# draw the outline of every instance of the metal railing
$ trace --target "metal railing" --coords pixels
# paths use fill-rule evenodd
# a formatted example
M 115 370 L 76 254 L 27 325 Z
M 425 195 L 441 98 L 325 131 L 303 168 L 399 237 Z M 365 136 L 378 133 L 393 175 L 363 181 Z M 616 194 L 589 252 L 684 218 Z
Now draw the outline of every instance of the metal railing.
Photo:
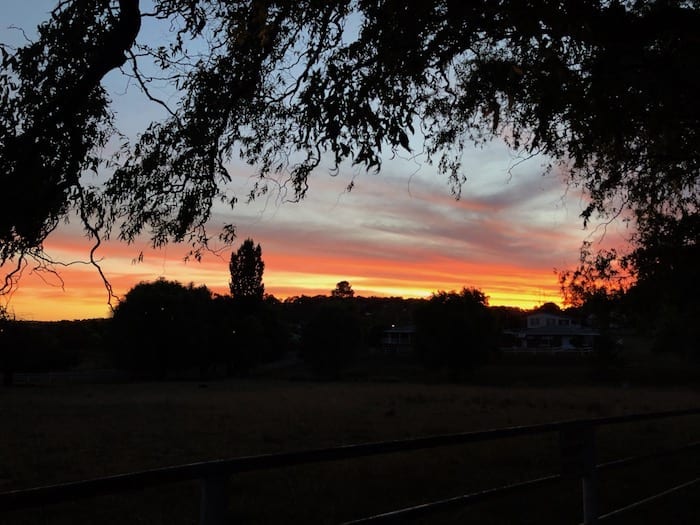
M 0 493 L 0 513 L 42 506 L 61 502 L 142 489 L 146 487 L 199 479 L 201 489 L 200 525 L 222 525 L 227 522 L 228 500 L 226 485 L 229 478 L 240 473 L 412 451 L 552 433 L 559 434 L 561 472 L 557 474 L 389 512 L 356 520 L 345 524 L 375 523 L 396 521 L 453 507 L 468 505 L 478 501 L 565 478 L 575 477 L 581 479 L 583 502 L 583 523 L 588 525 L 675 490 L 700 482 L 700 478 L 685 483 L 658 495 L 600 516 L 598 505 L 598 471 L 630 464 L 654 457 L 687 452 L 700 447 L 700 441 L 649 454 L 624 458 L 597 465 L 595 447 L 595 430 L 602 426 L 662 419 L 700 414 L 700 408 L 691 409 L 565 421 L 399 440 L 359 444 L 312 450 L 224 459 L 174 466 L 61 484 Z

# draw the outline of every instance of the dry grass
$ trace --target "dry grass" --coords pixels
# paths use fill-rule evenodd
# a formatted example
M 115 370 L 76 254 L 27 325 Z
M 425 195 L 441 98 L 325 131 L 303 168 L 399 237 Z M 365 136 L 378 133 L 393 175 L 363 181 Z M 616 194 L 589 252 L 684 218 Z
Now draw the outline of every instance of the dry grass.
M 494 388 L 459 385 L 255 382 L 233 382 L 185 383 L 32 387 L 0 389 L 0 451 L 0 490 L 28 487 L 208 459 L 536 423 L 564 419 L 700 406 L 699 394 L 695 390 L 599 388 Z M 557 437 L 548 436 L 279 470 L 242 475 L 231 480 L 232 516 L 240 523 L 334 523 L 354 517 L 556 471 Z M 197 485 L 181 484 L 130 494 L 0 516 L 1 523 L 195 523 L 197 519 Z M 574 485 L 566 484 L 554 492 L 541 490 L 499 503 L 481 505 L 463 515 L 477 523 L 557 523 L 579 519 L 579 496 Z M 604 459 L 654 447 L 661 443 L 697 439 L 700 421 L 686 419 L 624 426 L 600 433 L 601 455 Z M 631 489 L 652 490 L 647 482 L 680 472 L 687 462 L 652 477 L 639 488 L 639 474 L 610 474 L 603 504 L 615 507 Z M 452 522 L 454 515 L 433 517 L 425 523 Z

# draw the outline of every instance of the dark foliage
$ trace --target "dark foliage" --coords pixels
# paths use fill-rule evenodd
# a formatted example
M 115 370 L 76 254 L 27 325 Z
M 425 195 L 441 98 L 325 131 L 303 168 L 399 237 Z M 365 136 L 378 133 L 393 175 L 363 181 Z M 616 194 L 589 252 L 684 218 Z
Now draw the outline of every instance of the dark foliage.
M 486 297 L 480 290 L 463 288 L 461 292 L 437 292 L 416 311 L 416 346 L 419 354 L 426 366 L 434 368 L 443 367 L 447 368 L 455 379 L 469 375 L 477 364 L 482 363 L 497 343 L 498 335 L 492 315 L 489 311 Z
M 2 373 L 2 381 L 3 385 L 10 385 L 13 381 L 13 375 L 15 368 L 13 348 L 16 344 L 14 336 L 14 330 L 15 321 L 5 308 L 0 305 L 0 370 Z
M 536 308 L 539 312 L 557 315 L 561 313 L 561 309 L 556 303 L 548 302 L 543 304 Z
M 304 326 L 301 341 L 301 356 L 312 368 L 319 377 L 328 378 L 337 378 L 346 367 L 354 362 L 358 355 L 362 342 L 362 331 L 361 320 L 355 305 L 349 301 L 335 298 L 324 301 L 316 310 Z
M 260 243 L 256 246 L 253 240 L 249 238 L 244 241 L 236 252 L 232 253 L 229 268 L 231 277 L 230 286 L 231 296 L 236 300 L 240 300 L 250 302 L 257 302 L 262 301 L 264 294 L 263 274 L 265 265 L 262 259 L 262 253 Z
M 92 236 L 97 228 L 102 230 L 104 215 L 90 222 L 94 212 L 94 191 L 80 184 L 81 175 L 87 171 L 96 171 L 103 162 L 100 151 L 114 133 L 108 97 L 101 85 L 102 78 L 110 71 L 123 65 L 127 58 L 125 52 L 134 45 L 141 23 L 138 0 L 120 0 L 117 8 L 112 0 L 59 2 L 49 21 L 40 26 L 37 41 L 15 50 L 0 44 L 0 183 L 6 198 L 0 213 L 0 264 L 23 255 L 41 254 L 41 241 L 69 214 L 76 208 L 83 219 L 87 232 Z
M 282 323 L 274 301 L 243 302 L 227 297 L 215 296 L 205 287 L 184 286 L 177 282 L 160 279 L 154 282 L 141 283 L 132 288 L 116 309 L 111 324 L 111 343 L 117 364 L 141 376 L 157 378 L 176 377 L 196 377 L 205 378 L 215 375 L 244 375 L 255 365 L 281 357 L 289 349 L 287 325 Z
M 331 291 L 331 297 L 343 299 L 348 299 L 354 297 L 354 291 L 351 286 L 349 282 L 344 280 L 337 283 L 335 289 Z
M 99 366 L 105 366 L 106 320 L 97 319 L 92 320 L 48 322 L 16 321 L 0 308 L 0 370 L 4 377 L 3 381 L 8 384 L 12 382 L 12 375 L 16 372 L 42 372 L 66 370 L 85 363 L 95 368 L 95 359 L 102 360 Z
M 700 238 L 700 218 L 695 214 L 682 213 L 680 217 L 658 216 L 644 225 L 636 234 L 638 240 L 637 249 L 623 256 L 615 251 L 594 253 L 589 246 L 583 248 L 580 266 L 574 270 L 560 274 L 562 289 L 569 303 L 582 308 L 597 319 L 600 327 L 605 328 L 615 319 L 630 324 L 652 339 L 654 347 L 660 351 L 674 352 L 689 357 L 699 357 L 700 334 L 696 321 L 700 311 L 689 286 L 700 278 L 700 251 L 697 243 Z
M 517 307 L 499 306 L 491 306 L 489 309 L 500 331 L 505 330 L 517 331 L 525 327 L 525 311 Z
M 216 344 L 219 348 L 221 358 L 219 362 L 226 363 L 227 375 L 243 375 L 249 372 L 251 368 L 257 364 L 271 362 L 284 356 L 290 350 L 290 338 L 288 325 L 284 322 L 279 302 L 267 295 L 264 301 L 235 300 L 229 297 L 216 297 L 214 301 L 217 313 L 215 317 L 220 324 L 216 332 L 222 335 L 222 340 Z
M 216 348 L 209 343 L 214 334 L 210 324 L 211 292 L 205 287 L 184 286 L 176 282 L 160 279 L 150 283 L 140 283 L 130 290 L 114 312 L 111 338 L 118 361 L 121 365 L 139 374 L 156 378 L 165 378 L 169 372 L 176 372 L 199 366 L 205 367 L 212 362 Z
M 644 239 L 642 247 L 633 254 L 632 263 L 638 271 L 635 286 L 630 292 L 626 303 L 631 309 L 631 313 L 638 321 L 639 325 L 651 328 L 657 350 L 675 352 L 689 357 L 700 358 L 700 326 L 697 321 L 700 317 L 700 306 L 693 290 L 694 284 L 700 281 L 700 215 L 684 215 L 676 217 L 667 217 L 656 221 L 646 229 L 639 230 Z

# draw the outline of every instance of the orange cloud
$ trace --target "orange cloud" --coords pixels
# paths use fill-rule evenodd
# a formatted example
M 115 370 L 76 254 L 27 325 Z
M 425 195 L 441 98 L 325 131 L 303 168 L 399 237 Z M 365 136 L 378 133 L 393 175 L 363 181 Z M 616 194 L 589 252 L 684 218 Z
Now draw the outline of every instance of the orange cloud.
M 415 256 L 411 262 L 408 248 L 395 259 L 348 254 L 349 248 L 335 252 L 328 250 L 322 253 L 294 254 L 275 251 L 273 247 L 264 250 L 263 256 L 266 263 L 265 282 L 267 291 L 281 298 L 296 295 L 328 294 L 339 280 L 349 280 L 359 295 L 425 297 L 438 290 L 460 289 L 463 285 L 481 288 L 490 298 L 490 304 L 529 307 L 545 301 L 557 301 L 559 297 L 551 270 L 532 271 L 513 265 L 476 264 L 439 256 Z M 108 316 L 107 293 L 96 269 L 88 265 L 74 265 L 58 269 L 60 277 L 27 269 L 8 305 L 20 318 L 46 320 L 90 318 Z M 106 249 L 102 265 L 117 295 L 123 295 L 138 282 L 154 280 L 161 277 L 186 283 L 205 284 L 216 293 L 228 294 L 228 257 L 205 257 L 201 263 L 186 263 L 160 252 L 147 252 L 144 263 L 132 264 L 127 254 L 129 250 L 117 245 Z M 79 244 L 55 245 L 55 252 L 74 255 Z

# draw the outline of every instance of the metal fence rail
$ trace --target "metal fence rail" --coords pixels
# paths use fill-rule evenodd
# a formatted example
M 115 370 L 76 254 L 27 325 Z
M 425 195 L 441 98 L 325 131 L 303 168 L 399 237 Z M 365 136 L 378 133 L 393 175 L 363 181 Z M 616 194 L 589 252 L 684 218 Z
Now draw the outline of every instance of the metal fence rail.
M 503 496 L 522 489 L 531 488 L 562 480 L 565 476 L 560 473 L 483 490 L 446 499 L 425 503 L 345 522 L 341 525 L 349 525 L 399 523 L 411 518 L 415 518 L 449 509 L 464 507 L 484 500 Z M 652 453 L 627 457 L 595 465 L 596 471 L 601 471 L 636 464 L 650 459 L 679 454 L 695 449 L 700 449 L 700 440 L 680 447 L 662 450 Z M 700 482 L 700 477 L 626 506 L 596 517 L 599 521 L 605 519 L 616 516 L 637 507 L 678 491 Z
M 624 513 L 637 508 L 641 506 L 655 501 L 661 498 L 700 483 L 700 478 L 696 478 L 658 493 L 652 496 L 645 498 L 623 507 L 599 516 L 597 520 L 601 521 L 607 519 L 616 517 Z
M 700 408 L 563 421 L 526 426 L 509 427 L 491 430 L 450 434 L 391 441 L 358 444 L 321 449 L 216 460 L 148 470 L 81 481 L 0 493 L 0 513 L 62 502 L 137 490 L 152 486 L 199 479 L 201 488 L 200 521 L 201 525 L 221 525 L 225 523 L 228 505 L 226 483 L 231 476 L 239 473 L 389 454 L 558 432 L 560 442 L 561 472 L 545 477 L 417 506 L 372 517 L 348 523 L 363 523 L 369 520 L 389 520 L 403 513 L 425 513 L 449 507 L 468 504 L 482 499 L 557 480 L 564 476 L 580 478 L 582 483 L 584 524 L 598 523 L 599 515 L 597 500 L 597 471 L 617 467 L 664 454 L 685 452 L 700 447 L 700 442 L 691 443 L 676 449 L 616 460 L 596 466 L 595 447 L 595 428 L 602 426 L 671 418 L 700 414 Z
M 514 483 L 503 486 L 479 491 L 463 495 L 404 508 L 343 523 L 342 525 L 354 525 L 383 523 L 400 523 L 410 518 L 415 518 L 450 509 L 459 508 L 483 501 L 491 498 L 503 496 L 527 488 L 532 488 L 550 483 L 562 479 L 562 475 L 557 474 L 521 482 Z

